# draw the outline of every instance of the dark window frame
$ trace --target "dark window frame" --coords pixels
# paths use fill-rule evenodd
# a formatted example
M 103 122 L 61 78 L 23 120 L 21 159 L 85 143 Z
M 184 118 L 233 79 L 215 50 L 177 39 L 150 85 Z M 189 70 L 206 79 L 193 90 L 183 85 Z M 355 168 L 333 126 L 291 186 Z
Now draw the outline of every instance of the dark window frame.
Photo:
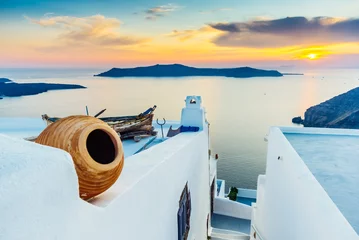
M 188 184 L 187 182 L 181 194 L 179 202 L 179 209 L 177 213 L 178 234 L 178 240 L 187 240 L 190 228 L 191 205 L 191 195 L 188 189 Z

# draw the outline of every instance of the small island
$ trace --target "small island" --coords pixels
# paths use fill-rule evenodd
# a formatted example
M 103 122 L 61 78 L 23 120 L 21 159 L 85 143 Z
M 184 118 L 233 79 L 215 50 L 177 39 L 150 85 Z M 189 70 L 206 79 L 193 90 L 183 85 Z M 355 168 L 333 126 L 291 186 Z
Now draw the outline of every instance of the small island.
M 0 78 L 0 84 L 3 83 L 7 83 L 12 82 L 12 81 L 6 78 Z
M 301 73 L 282 73 L 282 75 L 287 76 L 302 76 L 305 74 Z
M 34 95 L 49 91 L 49 90 L 53 90 L 76 89 L 82 89 L 87 87 L 85 87 L 80 85 L 70 84 L 64 84 L 42 83 L 16 83 L 9 79 L 5 78 L 0 78 L 0 101 L 4 97 L 17 97 L 21 96 Z
M 201 76 L 217 76 L 239 78 L 262 77 L 282 77 L 283 75 L 279 72 L 275 70 L 264 70 L 247 67 L 229 68 L 199 68 L 191 67 L 179 64 L 163 65 L 156 64 L 152 66 L 129 68 L 113 68 L 106 72 L 101 73 L 94 76 L 103 77 L 178 77 Z
M 306 127 L 312 127 L 335 128 L 342 128 L 359 129 L 359 88 L 355 88 L 345 93 L 341 94 L 326 101 L 310 108 L 306 110 L 305 114 L 303 119 L 296 117 L 292 119 L 292 123 L 302 124 Z

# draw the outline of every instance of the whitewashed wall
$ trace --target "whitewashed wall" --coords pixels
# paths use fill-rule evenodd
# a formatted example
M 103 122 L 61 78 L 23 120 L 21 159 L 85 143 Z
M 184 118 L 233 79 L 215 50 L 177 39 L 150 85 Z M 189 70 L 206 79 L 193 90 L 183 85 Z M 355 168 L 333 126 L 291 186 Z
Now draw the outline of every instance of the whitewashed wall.
M 191 230 L 188 239 L 206 239 L 207 214 L 210 212 L 209 193 L 208 139 L 207 130 L 196 133 L 183 133 L 167 141 L 148 150 L 126 159 L 125 167 L 118 181 L 127 185 L 117 184 L 121 189 L 115 197 L 116 190 L 100 197 L 112 199 L 103 207 L 99 207 L 81 200 L 78 196 L 78 186 L 76 174 L 70 156 L 63 151 L 20 140 L 16 140 L 0 135 L 0 239 L 19 240 L 48 240 L 55 239 L 64 240 L 79 239 L 96 240 L 101 239 L 112 240 L 151 239 L 162 240 L 177 239 L 177 215 L 179 198 L 187 181 L 192 199 Z M 130 174 L 143 171 L 145 174 L 135 178 Z
M 252 224 L 258 231 L 264 240 L 280 239 L 281 240 L 318 240 L 322 239 L 329 240 L 355 240 L 359 237 L 332 201 L 287 140 L 279 128 L 271 128 L 269 138 L 267 160 L 266 177 L 260 176 L 258 184 L 257 197 L 257 203 L 253 215 Z M 254 239 L 252 233 L 250 239 Z
M 216 197 L 214 203 L 214 213 L 227 216 L 244 219 L 251 220 L 252 212 L 252 207 L 235 201 L 230 200 L 227 198 Z
M 247 189 L 241 188 L 237 188 L 238 190 L 237 198 L 238 197 L 251 198 L 256 199 L 257 191 L 253 189 Z
M 223 183 L 221 184 L 219 192 L 218 197 L 225 198 L 225 180 L 219 179 L 217 180 L 219 180 Z M 216 185 L 218 188 L 217 184 Z
M 96 208 L 79 199 L 77 178 L 71 157 L 69 154 L 61 150 L 40 145 L 22 140 L 17 140 L 0 135 L 0 240 L 45 239 L 81 239 L 82 232 L 87 230 L 82 226 L 86 226 L 90 229 L 95 227 L 91 225 L 91 214 L 94 217 L 101 213 Z

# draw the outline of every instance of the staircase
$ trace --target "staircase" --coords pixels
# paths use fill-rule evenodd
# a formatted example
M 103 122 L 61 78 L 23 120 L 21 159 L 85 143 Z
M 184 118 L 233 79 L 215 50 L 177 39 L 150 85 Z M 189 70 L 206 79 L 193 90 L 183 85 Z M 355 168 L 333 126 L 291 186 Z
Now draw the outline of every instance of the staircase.
M 250 236 L 244 233 L 233 231 L 220 229 L 216 228 L 212 228 L 211 239 L 212 240 L 250 240 Z

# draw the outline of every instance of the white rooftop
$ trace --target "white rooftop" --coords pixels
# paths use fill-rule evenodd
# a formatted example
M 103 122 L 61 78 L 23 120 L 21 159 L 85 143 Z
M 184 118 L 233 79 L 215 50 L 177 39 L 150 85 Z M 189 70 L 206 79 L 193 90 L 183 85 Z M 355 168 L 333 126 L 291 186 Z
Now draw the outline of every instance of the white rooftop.
M 283 133 L 298 154 L 335 204 L 355 230 L 359 234 L 359 209 L 358 205 L 359 201 L 359 133 L 355 130 L 344 130 L 328 129 L 324 130 L 312 129 L 307 131 L 313 131 L 306 133 Z M 311 196 L 302 196 L 307 198 Z M 325 130 L 327 134 L 323 134 Z
M 127 156 L 120 176 L 110 188 L 89 203 L 79 198 L 79 184 L 76 170 L 70 155 L 64 151 L 19 139 L 37 135 L 46 126 L 40 119 L 0 119 L 0 239 L 36 239 L 40 240 L 71 239 L 106 240 L 125 239 L 153 239 L 160 240 L 175 239 L 181 234 L 187 234 L 183 231 L 190 210 L 191 227 L 187 239 L 202 239 L 207 233 L 207 217 L 210 213 L 209 182 L 210 173 L 208 124 L 205 119 L 205 110 L 200 104 L 202 99 L 196 95 L 186 98 L 186 103 L 192 104 L 182 109 L 181 125 L 200 128 L 198 132 L 183 132 L 162 142 L 161 130 L 149 149 L 139 152 L 152 137 L 144 138 L 137 144 L 131 139 L 128 144 L 124 143 Z M 180 199 L 185 190 L 189 199 Z M 138 153 L 131 156 L 128 146 L 132 152 Z M 169 126 L 177 123 L 168 121 Z M 163 131 L 166 136 L 167 125 Z
M 359 172 L 357 158 L 359 151 L 359 130 L 345 129 L 311 128 L 287 127 L 271 127 L 267 137 L 268 141 L 266 168 L 265 175 L 258 176 L 257 193 L 257 201 L 254 205 L 252 219 L 252 229 L 259 235 L 261 239 L 322 240 L 354 239 L 359 240 L 358 232 L 358 199 L 359 193 L 356 189 L 359 183 L 357 176 Z

